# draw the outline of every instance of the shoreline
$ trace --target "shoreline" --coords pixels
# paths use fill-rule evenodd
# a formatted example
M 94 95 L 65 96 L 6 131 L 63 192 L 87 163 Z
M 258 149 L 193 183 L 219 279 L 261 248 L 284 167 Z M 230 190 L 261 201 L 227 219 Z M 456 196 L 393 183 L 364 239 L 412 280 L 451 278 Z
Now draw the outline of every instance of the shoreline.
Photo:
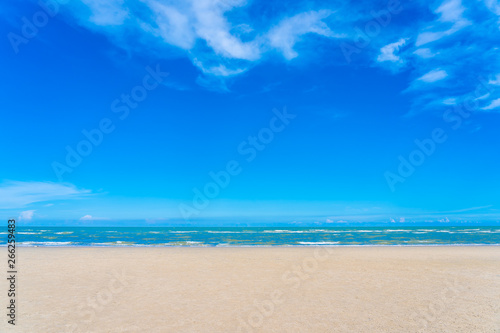
M 204 246 L 188 245 L 145 245 L 141 244 L 135 245 L 61 245 L 25 245 L 16 243 L 16 247 L 23 248 L 313 248 L 320 247 L 331 248 L 354 247 L 352 248 L 361 247 L 498 247 L 500 244 L 364 244 L 356 245 L 352 244 L 338 245 L 226 245 L 223 246 L 219 245 L 208 245 Z M 0 247 L 7 247 L 7 244 L 1 244 Z

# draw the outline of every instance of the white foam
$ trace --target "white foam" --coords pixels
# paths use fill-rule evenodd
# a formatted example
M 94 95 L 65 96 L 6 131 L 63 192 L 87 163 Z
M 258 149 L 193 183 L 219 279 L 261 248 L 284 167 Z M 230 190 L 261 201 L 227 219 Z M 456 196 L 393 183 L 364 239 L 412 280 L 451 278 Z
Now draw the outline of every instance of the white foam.
M 22 242 L 18 243 L 19 245 L 26 246 L 61 246 L 73 244 L 72 242 L 40 242 L 28 241 L 26 242 Z
M 340 243 L 338 242 L 298 242 L 298 244 L 305 245 L 334 245 Z
M 204 242 L 190 241 L 176 241 L 178 242 L 173 242 L 167 243 L 164 245 L 171 246 L 180 246 L 197 245 L 202 245 L 203 243 Z
M 328 232 L 342 232 L 340 231 L 329 231 L 318 229 L 312 229 L 308 230 L 265 230 L 262 232 L 267 233 L 309 233 Z

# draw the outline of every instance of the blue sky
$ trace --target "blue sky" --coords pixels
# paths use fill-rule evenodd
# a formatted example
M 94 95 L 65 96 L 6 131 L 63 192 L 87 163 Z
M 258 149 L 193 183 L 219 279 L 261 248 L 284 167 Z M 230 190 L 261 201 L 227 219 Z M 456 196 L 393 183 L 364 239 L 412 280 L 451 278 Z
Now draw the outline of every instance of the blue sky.
M 140 225 L 179 223 L 231 223 L 237 221 L 319 222 L 324 223 L 456 221 L 500 221 L 499 127 L 500 101 L 500 1 L 292 1 L 144 1 L 48 0 L 39 2 L 7 0 L 0 5 L 1 24 L 2 120 L 1 125 L 0 210 L 5 217 L 17 217 L 26 224 L 52 223 L 97 225 L 130 220 Z

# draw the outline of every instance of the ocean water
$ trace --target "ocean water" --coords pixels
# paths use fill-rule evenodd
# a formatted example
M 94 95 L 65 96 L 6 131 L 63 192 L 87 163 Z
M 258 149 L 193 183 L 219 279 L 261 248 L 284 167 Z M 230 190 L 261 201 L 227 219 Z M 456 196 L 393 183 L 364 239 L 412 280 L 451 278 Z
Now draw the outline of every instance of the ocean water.
M 316 246 L 332 246 L 395 245 L 399 246 L 432 245 L 500 245 L 500 227 L 495 227 L 341 227 L 334 228 L 318 227 L 302 227 L 298 228 L 286 227 L 275 228 L 271 227 L 200 228 L 174 227 L 138 228 L 128 227 L 62 227 L 18 228 L 16 234 L 17 245 L 26 246 L 181 246 Z M 7 232 L 0 232 L 0 246 L 5 246 L 7 242 Z

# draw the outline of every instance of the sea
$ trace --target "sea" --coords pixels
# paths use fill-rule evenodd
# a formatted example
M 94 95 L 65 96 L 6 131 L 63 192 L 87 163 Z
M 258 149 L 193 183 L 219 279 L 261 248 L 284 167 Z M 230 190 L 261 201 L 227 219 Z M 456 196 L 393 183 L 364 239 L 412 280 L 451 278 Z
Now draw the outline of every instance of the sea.
M 422 246 L 449 245 L 500 245 L 500 226 L 494 227 L 325 227 L 213 227 L 49 227 L 28 227 L 16 228 L 16 245 L 33 247 L 38 246 L 91 247 L 222 247 L 235 246 L 239 247 L 254 246 L 266 247 L 271 246 Z M 7 232 L 0 232 L 0 246 L 7 246 Z

